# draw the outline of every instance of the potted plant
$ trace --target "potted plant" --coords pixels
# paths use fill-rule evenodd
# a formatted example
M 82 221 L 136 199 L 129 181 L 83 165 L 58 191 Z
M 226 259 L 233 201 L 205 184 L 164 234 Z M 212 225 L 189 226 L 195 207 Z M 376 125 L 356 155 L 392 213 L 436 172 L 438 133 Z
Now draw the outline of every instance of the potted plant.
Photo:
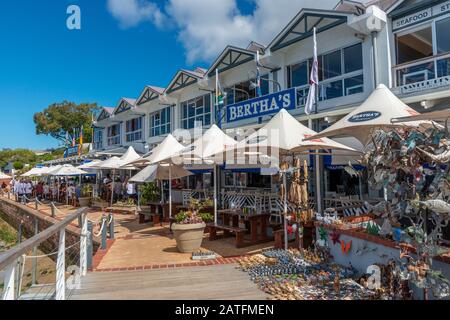
M 203 205 L 197 200 L 193 200 L 189 211 L 180 211 L 175 217 L 176 223 L 172 224 L 172 228 L 179 252 L 188 253 L 198 250 L 201 246 L 205 227 L 206 227 L 206 222 L 213 221 L 211 213 L 199 213 Z
M 93 197 L 92 200 L 92 207 L 102 209 L 107 208 L 109 205 L 110 204 L 99 197 Z
M 91 201 L 92 187 L 91 185 L 83 185 L 81 188 L 81 196 L 78 200 L 80 207 L 85 207 L 89 206 Z
M 153 182 L 148 182 L 150 183 L 144 183 L 143 185 L 139 186 L 140 195 L 143 206 L 144 205 L 151 203 L 159 202 L 161 198 L 160 194 L 160 190 L 157 185 Z

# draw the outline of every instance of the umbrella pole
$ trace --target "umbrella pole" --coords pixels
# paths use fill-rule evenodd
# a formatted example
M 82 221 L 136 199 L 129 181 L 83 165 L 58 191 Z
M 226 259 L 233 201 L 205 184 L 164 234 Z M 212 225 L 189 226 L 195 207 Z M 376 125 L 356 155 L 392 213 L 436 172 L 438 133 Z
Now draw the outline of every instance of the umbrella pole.
M 316 191 L 317 207 L 317 211 L 320 213 L 322 213 L 322 203 L 321 184 L 321 178 L 319 170 L 320 164 L 320 157 L 317 153 L 315 156 L 315 169 L 316 187 Z
M 169 218 L 172 218 L 172 186 L 171 188 L 172 183 L 171 170 L 171 165 L 169 165 Z
M 111 186 L 111 208 L 113 205 L 114 194 L 114 190 L 115 174 L 115 169 L 113 169 L 113 172 Z
M 217 166 L 218 165 L 214 164 L 214 222 L 216 226 L 217 224 Z
M 359 192 L 360 200 L 363 200 L 362 185 L 361 177 L 360 174 L 358 178 L 359 186 Z
M 283 178 L 284 196 L 284 234 L 285 246 L 285 250 L 289 249 L 288 248 L 288 243 L 287 224 L 287 185 L 286 176 L 287 172 L 285 171 L 283 174 Z

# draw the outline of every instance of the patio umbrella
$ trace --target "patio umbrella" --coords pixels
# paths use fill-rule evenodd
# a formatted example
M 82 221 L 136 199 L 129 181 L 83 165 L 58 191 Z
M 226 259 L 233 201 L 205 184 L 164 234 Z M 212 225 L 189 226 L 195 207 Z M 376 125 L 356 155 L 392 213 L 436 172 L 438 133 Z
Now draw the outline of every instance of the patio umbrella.
M 148 166 L 132 177 L 129 181 L 139 183 L 151 182 L 157 180 L 168 180 L 169 178 L 173 179 L 177 179 L 192 175 L 190 171 L 186 170 L 181 166 L 165 164 L 156 164 L 154 165 L 150 165 Z
M 316 132 L 303 125 L 298 121 L 283 108 L 267 124 L 235 146 L 238 151 L 250 154 L 269 155 L 290 155 L 297 154 L 311 150 L 333 149 L 344 150 L 357 154 L 356 150 L 327 138 L 305 141 L 306 138 L 316 134 Z M 287 188 L 286 173 L 281 174 L 283 179 L 284 201 L 284 213 L 285 249 L 287 249 L 287 223 L 286 219 L 287 215 Z M 319 202 L 320 200 L 319 187 L 316 186 Z
M 96 168 L 101 161 L 99 160 L 94 160 L 83 164 L 79 166 L 78 167 L 78 168 L 83 170 L 88 169 L 96 169 Z
M 61 167 L 57 169 L 52 171 L 51 174 L 53 176 L 65 177 L 66 183 L 66 204 L 68 201 L 68 193 L 67 191 L 68 181 L 67 177 L 72 176 L 80 176 L 84 174 L 87 174 L 87 172 L 73 166 L 69 164 L 66 164 L 61 166 Z
M 448 109 L 434 111 L 425 113 L 419 115 L 396 118 L 392 119 L 392 123 L 404 122 L 415 121 L 427 120 L 440 121 L 445 121 L 449 119 L 450 119 L 450 108 L 446 108 Z
M 214 222 L 217 223 L 217 164 L 224 164 L 224 153 L 232 150 L 237 143 L 237 141 L 225 134 L 220 128 L 213 124 L 209 129 L 205 131 L 203 135 L 192 143 L 180 151 L 174 156 L 170 158 L 170 162 L 177 164 L 201 163 L 212 164 L 214 165 Z
M 39 167 L 35 167 L 33 168 L 27 172 L 21 175 L 23 177 L 27 177 L 40 176 L 49 168 L 47 167 L 43 167 L 37 168 Z
M 166 178 L 164 180 L 169 180 L 169 217 L 172 218 L 172 179 L 176 177 L 172 175 L 172 170 L 177 170 L 176 165 L 170 161 L 171 157 L 178 154 L 182 150 L 186 148 L 174 138 L 170 133 L 160 144 L 153 149 L 151 155 L 147 157 L 141 158 L 133 161 L 128 164 L 131 165 L 147 165 L 164 164 L 167 168 L 168 166 Z
M 363 145 L 367 145 L 371 140 L 371 135 L 373 130 L 408 126 L 411 127 L 432 126 L 432 123 L 428 121 L 420 121 L 392 123 L 391 120 L 397 118 L 421 115 L 405 104 L 384 85 L 380 84 L 362 104 L 346 116 L 331 126 L 317 134 L 306 138 L 306 140 L 319 139 L 317 138 L 329 137 L 352 136 L 357 138 Z
M 114 195 L 114 190 L 115 176 L 116 170 L 123 169 L 129 169 L 133 170 L 135 167 L 128 164 L 140 158 L 139 153 L 138 155 L 131 145 L 123 156 L 119 158 L 116 155 L 104 161 L 99 163 L 92 168 L 103 169 L 107 169 L 112 170 L 113 176 L 112 174 L 111 191 L 111 206 L 113 205 Z

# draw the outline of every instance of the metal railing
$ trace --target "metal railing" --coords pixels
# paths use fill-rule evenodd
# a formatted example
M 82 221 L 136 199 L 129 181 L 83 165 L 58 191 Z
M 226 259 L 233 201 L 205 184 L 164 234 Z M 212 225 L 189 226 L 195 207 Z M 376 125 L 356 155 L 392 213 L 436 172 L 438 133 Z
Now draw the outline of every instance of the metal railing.
M 92 225 L 88 227 L 89 222 L 86 214 L 87 208 L 81 208 L 53 225 L 5 252 L 0 257 L 0 270 L 4 271 L 3 295 L 2 300 L 14 300 L 20 298 L 22 286 L 22 281 L 24 277 L 24 269 L 25 260 L 29 259 L 33 260 L 33 268 L 36 268 L 38 258 L 45 257 L 56 256 L 56 279 L 54 297 L 57 300 L 65 300 L 66 296 L 66 288 L 69 283 L 69 279 L 66 279 L 67 272 L 73 271 L 66 267 L 66 257 L 68 250 L 79 244 L 79 256 L 76 260 L 79 264 L 75 278 L 69 276 L 71 281 L 79 283 L 81 277 L 86 275 L 88 267 L 88 260 L 92 261 L 92 259 L 88 259 L 88 249 L 92 256 Z M 77 219 L 81 223 L 80 227 L 81 229 L 80 240 L 66 248 L 66 227 Z M 36 248 L 51 238 L 56 236 L 58 237 L 57 244 L 57 250 L 53 253 L 36 256 Z M 28 253 L 32 251 L 32 256 Z M 35 276 L 33 273 L 33 280 Z
M 437 55 L 435 56 L 397 65 L 392 67 L 395 80 L 396 87 L 401 87 L 410 84 L 427 81 L 450 76 L 450 52 L 445 54 Z

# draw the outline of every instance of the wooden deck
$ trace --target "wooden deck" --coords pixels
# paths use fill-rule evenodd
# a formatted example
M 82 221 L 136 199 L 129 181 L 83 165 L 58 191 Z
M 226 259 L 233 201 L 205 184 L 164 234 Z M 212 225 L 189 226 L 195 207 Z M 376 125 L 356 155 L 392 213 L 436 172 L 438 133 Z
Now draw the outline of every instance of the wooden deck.
M 236 269 L 236 265 L 221 265 L 167 269 L 161 269 L 138 271 L 98 272 L 90 272 L 87 276 L 82 278 L 81 288 L 70 293 L 67 298 L 74 300 L 90 300 L 94 299 L 119 300 L 180 300 L 184 299 L 197 300 L 219 299 L 228 300 L 234 299 L 239 300 L 265 300 L 267 295 L 258 289 L 256 285 L 250 281 L 247 274 Z

